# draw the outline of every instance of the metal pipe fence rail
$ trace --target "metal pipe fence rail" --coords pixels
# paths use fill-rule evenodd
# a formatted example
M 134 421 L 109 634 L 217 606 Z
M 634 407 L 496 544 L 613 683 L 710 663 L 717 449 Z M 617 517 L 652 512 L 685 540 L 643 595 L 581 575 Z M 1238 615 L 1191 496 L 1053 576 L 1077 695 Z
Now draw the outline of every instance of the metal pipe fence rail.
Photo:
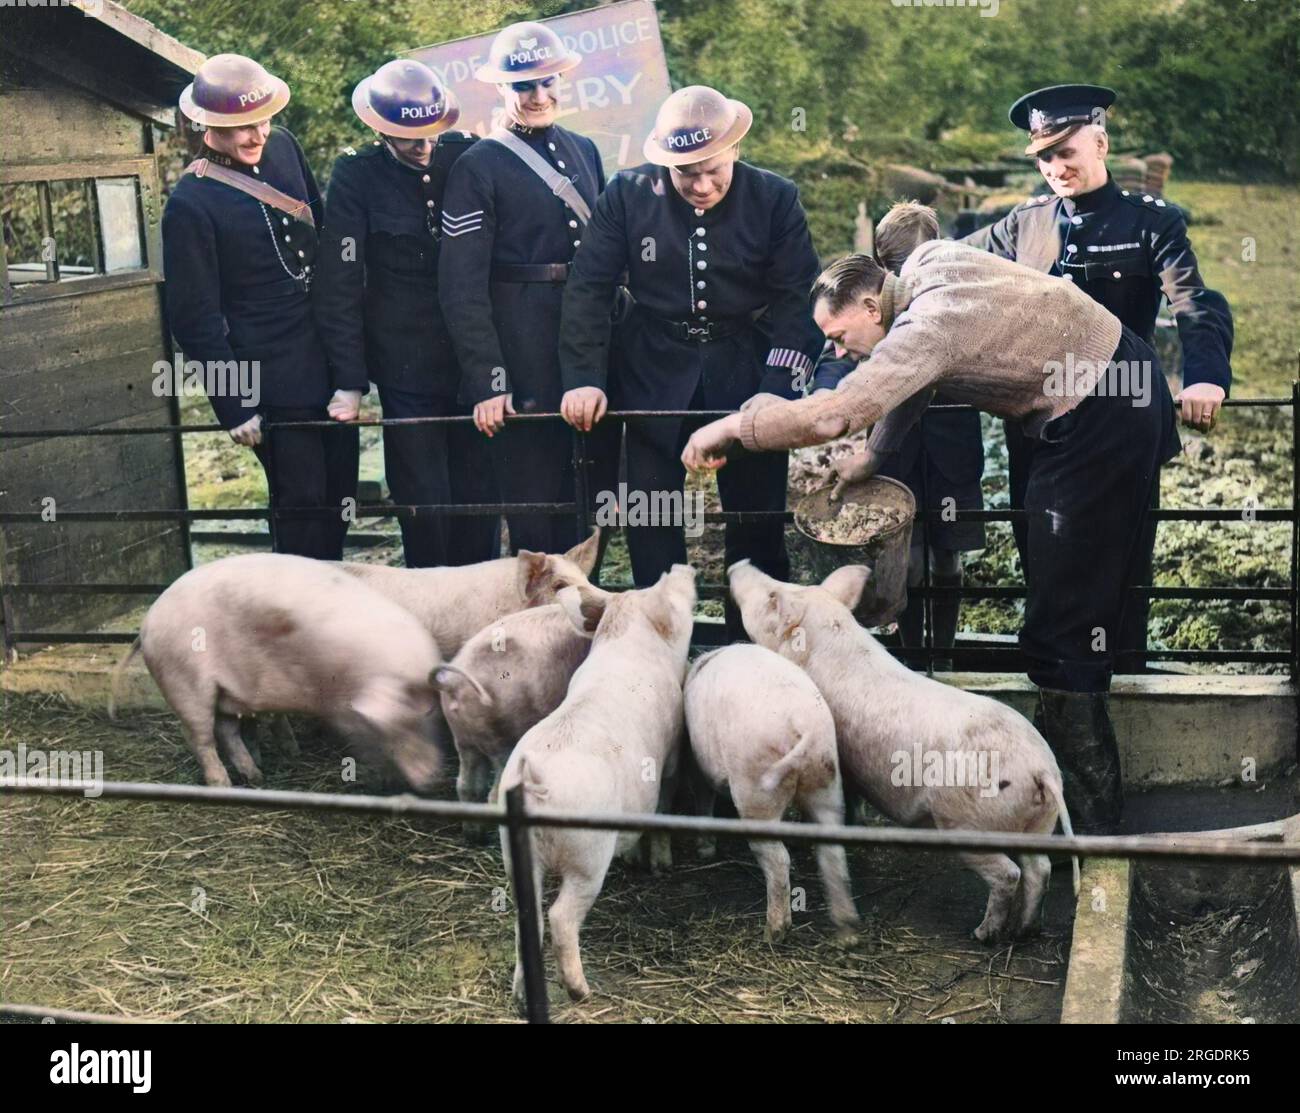
M 1165 587 L 1133 584 L 1128 590 L 1137 598 L 1193 600 L 1273 600 L 1290 604 L 1290 646 L 1275 650 L 1155 650 L 1147 648 L 1124 657 L 1142 667 L 1151 662 L 1288 664 L 1292 679 L 1300 679 L 1300 451 L 1300 381 L 1293 382 L 1291 396 L 1225 400 L 1229 408 L 1292 408 L 1292 498 L 1290 507 L 1153 509 L 1150 516 L 1157 521 L 1291 522 L 1290 574 L 1288 587 Z M 1022 656 L 1015 646 L 984 645 L 940 649 L 933 642 L 933 602 L 938 598 L 1015 600 L 1027 597 L 1027 588 L 1017 585 L 938 587 L 931 581 L 929 530 L 937 519 L 1010 523 L 1027 517 L 1024 509 L 964 510 L 945 511 L 929 505 L 923 489 L 919 497 L 923 563 L 921 585 L 908 591 L 924 601 L 923 645 L 913 648 L 891 647 L 903 660 L 924 662 L 931 670 L 940 654 L 967 668 L 1020 668 Z M 586 434 L 573 431 L 576 491 L 573 503 L 533 503 L 357 505 L 353 519 L 403 519 L 426 515 L 473 516 L 532 513 L 576 515 L 583 534 L 592 528 L 592 508 L 586 481 Z M 14 595 L 88 594 L 157 594 L 169 586 L 153 584 L 0 583 L 0 605 L 5 613 L 4 638 L 6 651 L 19 644 L 125 644 L 134 641 L 135 633 L 121 632 L 15 630 L 8 601 Z M 59 522 L 181 521 L 268 520 L 273 545 L 277 519 L 337 516 L 339 508 L 282 507 L 271 502 L 266 508 L 58 511 Z M 225 432 L 219 424 L 208 424 L 89 429 L 0 430 L 0 440 L 42 439 L 56 437 L 169 435 Z M 606 421 L 670 419 L 712 420 L 732 411 L 633 410 L 608 412 Z M 779 519 L 788 523 L 795 519 L 792 511 L 724 511 L 705 512 L 704 524 Z M 366 427 L 467 423 L 473 418 L 464 416 L 362 420 L 348 425 Z M 268 443 L 275 429 L 336 428 L 337 422 L 322 420 L 268 424 L 263 427 Z M 0 511 L 0 525 L 47 521 L 41 511 Z M 719 644 L 720 631 L 697 622 L 694 641 L 699 645 Z M 697 588 L 700 599 L 725 599 L 727 585 L 704 583 Z M 558 414 L 519 414 L 509 421 L 561 421 Z M 970 410 L 971 406 L 941 403 L 930 410 Z M 230 543 L 256 535 L 230 531 Z M 924 444 L 920 462 L 924 474 Z
M 535 891 L 529 828 L 542 827 L 766 839 L 798 844 L 891 847 L 931 851 L 1072 854 L 1088 857 L 1300 865 L 1300 843 L 1239 841 L 1198 837 L 1193 833 L 1165 836 L 1074 836 L 889 827 L 870 828 L 768 821 L 690 817 L 662 814 L 581 813 L 526 808 L 521 786 L 506 791 L 505 808 L 425 799 L 407 794 L 385 796 L 130 782 L 67 781 L 32 784 L 9 776 L 0 780 L 0 794 L 81 797 L 91 804 L 98 800 L 146 801 L 400 817 L 415 817 L 504 828 L 510 847 L 510 880 L 514 891 L 529 1022 L 544 1023 L 549 1019 L 544 965 L 538 923 L 541 894 Z M 24 1004 L 19 1015 L 41 1016 L 61 1012 Z M 93 1014 L 67 1014 L 90 1020 Z

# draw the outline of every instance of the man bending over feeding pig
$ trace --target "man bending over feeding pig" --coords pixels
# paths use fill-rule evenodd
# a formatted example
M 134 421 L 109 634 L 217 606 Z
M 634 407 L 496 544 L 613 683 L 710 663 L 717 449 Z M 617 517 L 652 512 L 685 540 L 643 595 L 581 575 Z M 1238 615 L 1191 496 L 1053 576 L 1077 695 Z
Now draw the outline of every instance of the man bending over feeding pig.
M 739 445 L 753 453 L 821 444 L 878 422 L 864 453 L 836 466 L 843 478 L 867 478 L 913 424 L 938 386 L 951 398 L 1021 424 L 1038 441 L 1025 499 L 1030 544 L 1025 573 L 1029 594 L 1019 643 L 1029 661 L 1028 676 L 1051 700 L 1053 713 L 1042 718 L 1042 730 L 1063 771 L 1066 803 L 1080 833 L 1113 833 L 1121 820 L 1122 790 L 1118 749 L 1107 706 L 1116 635 L 1123 617 L 1127 584 L 1161 465 L 1180 448 L 1172 399 L 1149 346 L 1105 309 L 1070 284 L 958 243 L 934 241 L 918 246 L 895 277 L 866 255 L 851 255 L 830 266 L 815 282 L 811 296 L 816 321 L 829 339 L 862 361 L 835 391 L 794 402 L 759 394 L 742 409 L 695 432 L 682 455 L 688 469 L 720 468 Z M 1136 375 L 1143 389 L 1126 398 Z

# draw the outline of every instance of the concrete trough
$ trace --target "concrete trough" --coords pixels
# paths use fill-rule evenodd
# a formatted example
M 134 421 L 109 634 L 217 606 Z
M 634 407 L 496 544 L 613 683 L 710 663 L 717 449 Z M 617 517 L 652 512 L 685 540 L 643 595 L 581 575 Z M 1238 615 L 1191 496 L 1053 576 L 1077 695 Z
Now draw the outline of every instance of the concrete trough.
M 1061 1020 L 1065 1023 L 1300 1023 L 1300 866 L 1196 863 L 1148 860 L 1095 860 L 1085 863 L 1074 928 Z M 1196 833 L 1197 837 L 1237 838 L 1248 841 L 1300 842 L 1300 817 L 1234 829 Z

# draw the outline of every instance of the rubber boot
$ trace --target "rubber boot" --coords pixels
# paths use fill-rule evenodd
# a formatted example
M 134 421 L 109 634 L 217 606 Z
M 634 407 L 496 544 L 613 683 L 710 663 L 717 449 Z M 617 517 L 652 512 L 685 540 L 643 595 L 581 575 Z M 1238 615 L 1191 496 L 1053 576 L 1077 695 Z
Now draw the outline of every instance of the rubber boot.
M 1081 692 L 1041 689 L 1034 722 L 1052 749 L 1062 773 L 1065 801 L 1075 834 L 1110 835 L 1118 831 L 1123 807 L 1123 790 L 1117 741 L 1108 711 L 1108 695 L 1103 692 Z

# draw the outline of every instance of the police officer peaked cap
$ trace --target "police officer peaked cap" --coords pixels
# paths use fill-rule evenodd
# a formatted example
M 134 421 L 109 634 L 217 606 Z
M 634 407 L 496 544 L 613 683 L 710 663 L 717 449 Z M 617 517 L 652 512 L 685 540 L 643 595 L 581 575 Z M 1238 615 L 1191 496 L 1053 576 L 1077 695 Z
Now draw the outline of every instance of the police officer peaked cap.
M 510 25 L 497 34 L 490 46 L 487 63 L 475 70 L 475 77 L 481 81 L 495 84 L 537 80 L 567 72 L 577 66 L 582 60 L 582 56 L 567 49 L 558 35 L 546 25 L 535 22 L 521 22 Z
M 644 142 L 643 154 L 651 163 L 672 167 L 707 160 L 739 142 L 752 127 L 753 115 L 749 107 L 740 101 L 727 98 L 713 88 L 696 85 L 683 88 L 668 97 L 658 110 L 653 131 Z
M 1034 155 L 1063 141 L 1088 123 L 1105 123 L 1105 111 L 1116 99 L 1116 91 L 1104 86 L 1073 84 L 1046 87 L 1027 94 L 1015 102 L 1009 111 L 1009 119 L 1016 127 L 1029 131 L 1030 141 L 1025 150 L 1025 155 Z
M 202 126 L 233 127 L 252 125 L 269 119 L 284 108 L 290 100 L 290 90 L 285 82 L 269 74 L 260 64 L 249 58 L 235 54 L 220 54 L 207 59 L 199 68 L 192 83 L 183 90 L 179 99 L 180 109 L 189 119 Z
M 398 59 L 387 63 L 357 85 L 352 95 L 352 108 L 362 122 L 384 135 L 414 139 L 436 136 L 454 126 L 460 116 L 460 108 L 451 90 L 443 86 L 431 69 L 413 59 Z

